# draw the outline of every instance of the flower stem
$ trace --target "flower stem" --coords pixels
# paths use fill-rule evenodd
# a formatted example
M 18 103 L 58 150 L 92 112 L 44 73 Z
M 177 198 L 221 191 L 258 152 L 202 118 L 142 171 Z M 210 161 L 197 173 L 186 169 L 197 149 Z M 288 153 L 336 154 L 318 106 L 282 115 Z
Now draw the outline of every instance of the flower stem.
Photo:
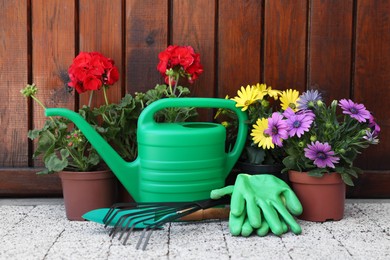
M 94 93 L 93 89 L 90 93 L 88 104 L 88 107 L 91 107 L 93 95 Z
M 172 93 L 172 77 L 170 76 L 168 77 L 169 85 L 169 90 L 171 96 Z
M 45 111 L 46 109 L 46 108 L 40 100 L 33 95 L 31 95 L 31 99 L 32 97 Z
M 108 102 L 108 100 L 106 90 L 107 87 L 104 85 L 103 87 L 103 91 L 106 105 L 110 104 Z
M 37 102 L 45 111 L 46 109 L 46 108 L 40 100 L 33 95 L 31 95 L 31 98 Z M 53 121 L 54 123 L 54 119 L 52 117 L 48 117 Z
M 176 89 L 178 85 L 178 80 L 179 82 L 180 75 L 178 74 L 175 79 L 175 85 L 173 90 L 173 94 L 177 93 L 176 92 Z

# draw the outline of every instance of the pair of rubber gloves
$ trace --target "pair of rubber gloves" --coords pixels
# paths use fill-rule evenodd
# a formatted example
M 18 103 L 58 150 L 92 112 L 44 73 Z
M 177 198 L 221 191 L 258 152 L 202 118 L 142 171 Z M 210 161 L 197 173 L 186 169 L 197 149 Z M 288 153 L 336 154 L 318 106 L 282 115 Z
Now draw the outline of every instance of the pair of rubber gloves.
M 292 215 L 299 216 L 302 212 L 302 206 L 298 198 L 288 185 L 283 181 L 275 176 L 266 174 L 256 175 L 251 175 L 240 173 L 236 179 L 235 184 L 211 191 L 211 199 L 217 199 L 225 195 L 231 195 L 231 199 L 229 221 L 229 228 L 232 235 L 236 236 L 240 235 L 245 236 L 249 236 L 255 231 L 258 236 L 264 236 L 271 232 L 279 236 L 286 232 L 290 229 L 294 234 L 301 234 L 301 228 Z

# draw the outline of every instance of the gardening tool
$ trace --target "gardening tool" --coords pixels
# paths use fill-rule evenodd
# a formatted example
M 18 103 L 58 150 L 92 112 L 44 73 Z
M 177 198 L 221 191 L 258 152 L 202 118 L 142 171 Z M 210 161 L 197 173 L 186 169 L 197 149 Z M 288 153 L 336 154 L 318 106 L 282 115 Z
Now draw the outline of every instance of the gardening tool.
M 278 236 L 288 231 L 288 226 L 294 234 L 300 234 L 302 230 L 300 226 L 293 217 L 301 214 L 303 210 L 302 206 L 298 198 L 292 189 L 282 180 L 272 175 L 267 174 L 251 175 L 242 173 L 237 175 L 235 184 L 211 191 L 210 197 L 216 199 L 228 195 L 232 196 L 231 200 L 229 222 L 229 228 L 232 235 L 238 235 L 249 236 L 255 229 L 259 236 L 265 236 L 271 228 L 273 234 Z
M 210 199 L 191 202 L 176 202 L 136 203 L 121 203 L 115 204 L 110 208 L 93 210 L 85 214 L 83 218 L 100 223 L 104 223 L 105 227 L 114 226 L 109 234 L 109 235 L 113 237 L 120 232 L 119 239 L 120 241 L 123 237 L 123 244 L 126 244 L 131 233 L 136 229 L 143 228 L 143 230 L 136 246 L 138 250 L 142 244 L 142 250 L 145 250 L 154 229 L 161 228 L 165 223 L 178 220 L 197 211 L 206 209 L 220 205 L 225 205 L 230 203 L 230 196 L 224 196 L 218 199 Z
M 231 100 L 214 98 L 166 98 L 154 102 L 143 110 L 138 120 L 137 132 L 138 156 L 134 162 L 126 162 L 120 156 L 80 115 L 70 110 L 62 108 L 54 108 L 46 109 L 46 116 L 63 116 L 74 122 L 111 169 L 136 202 L 146 202 L 191 201 L 208 199 L 211 190 L 224 186 L 224 181 L 239 157 L 245 144 L 247 133 L 247 115 L 235 106 L 235 102 Z M 236 142 L 231 151 L 225 152 L 226 129 L 221 125 L 216 123 L 206 122 L 158 123 L 154 120 L 155 113 L 163 109 L 172 107 L 193 107 L 230 109 L 236 113 L 238 118 L 238 130 Z

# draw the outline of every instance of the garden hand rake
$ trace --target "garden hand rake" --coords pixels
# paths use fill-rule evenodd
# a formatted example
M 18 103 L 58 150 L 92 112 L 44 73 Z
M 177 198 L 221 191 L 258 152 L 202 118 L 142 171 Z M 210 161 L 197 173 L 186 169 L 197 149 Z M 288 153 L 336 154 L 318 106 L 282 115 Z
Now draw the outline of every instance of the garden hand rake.
M 210 199 L 191 202 L 173 202 L 141 203 L 124 203 L 114 204 L 107 212 L 103 220 L 105 227 L 113 226 L 113 228 L 110 232 L 110 236 L 115 237 L 116 234 L 120 233 L 119 240 L 123 240 L 123 244 L 127 243 L 129 237 L 134 230 L 138 228 L 144 228 L 136 246 L 136 250 L 142 246 L 142 250 L 145 250 L 153 231 L 162 227 L 166 223 L 181 219 L 181 218 L 197 211 L 206 209 L 220 205 L 225 205 L 230 203 L 230 196 L 225 196 L 216 200 Z

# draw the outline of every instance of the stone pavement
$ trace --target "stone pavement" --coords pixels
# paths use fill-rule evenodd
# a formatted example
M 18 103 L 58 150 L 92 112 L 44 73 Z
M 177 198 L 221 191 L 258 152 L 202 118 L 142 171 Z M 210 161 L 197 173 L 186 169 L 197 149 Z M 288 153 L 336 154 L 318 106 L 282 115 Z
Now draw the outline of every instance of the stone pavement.
M 390 200 L 347 200 L 344 220 L 336 222 L 315 223 L 303 221 L 299 221 L 303 231 L 301 235 L 295 235 L 289 232 L 280 237 L 269 235 L 265 237 L 252 236 L 247 238 L 241 237 L 234 237 L 230 235 L 227 221 L 221 220 L 213 220 L 201 222 L 179 222 L 167 224 L 163 230 L 159 230 L 154 232 L 145 251 L 134 249 L 141 232 L 135 232 L 130 238 L 127 244 L 123 245 L 116 238 L 112 239 L 108 234 L 109 230 L 98 224 L 89 222 L 71 222 L 66 219 L 62 199 L 39 200 L 35 199 L 10 200 L 0 199 L 0 259 L 102 259 L 268 259 L 390 259 Z

